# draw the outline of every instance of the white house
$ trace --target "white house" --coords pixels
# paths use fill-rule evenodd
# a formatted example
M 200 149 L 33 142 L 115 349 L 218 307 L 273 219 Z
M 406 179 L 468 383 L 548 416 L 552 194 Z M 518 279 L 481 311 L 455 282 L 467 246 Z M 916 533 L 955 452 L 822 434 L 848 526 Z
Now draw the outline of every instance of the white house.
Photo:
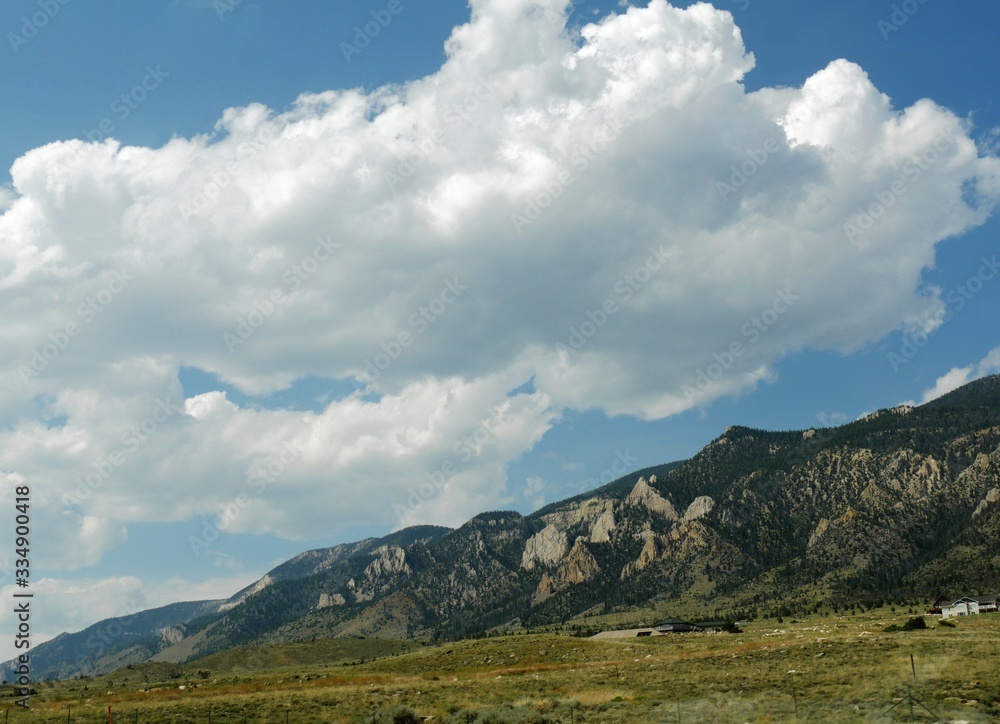
M 946 619 L 959 616 L 970 615 L 989 612 L 994 612 L 998 610 L 998 595 L 976 597 L 966 596 L 956 600 L 942 603 L 941 606 L 942 617 Z

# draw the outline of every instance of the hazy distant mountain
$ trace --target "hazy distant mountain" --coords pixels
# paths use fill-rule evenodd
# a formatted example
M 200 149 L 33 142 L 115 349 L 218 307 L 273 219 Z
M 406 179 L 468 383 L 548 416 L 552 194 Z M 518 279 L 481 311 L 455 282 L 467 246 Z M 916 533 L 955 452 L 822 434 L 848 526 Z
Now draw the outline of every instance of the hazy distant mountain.
M 76 633 L 64 633 L 30 650 L 32 679 L 36 681 L 52 678 L 67 678 L 104 673 L 124 665 L 145 661 L 162 649 L 184 638 L 186 621 L 218 610 L 223 601 L 198 601 L 178 603 L 125 616 L 106 619 Z M 0 667 L 0 675 L 5 682 L 13 680 L 12 667 L 9 661 Z
M 139 656 L 179 662 L 238 645 L 321 636 L 457 637 L 505 626 L 532 626 L 564 620 L 586 611 L 607 611 L 677 599 L 748 614 L 919 597 L 932 600 L 939 592 L 978 593 L 1000 588 L 1000 376 L 974 382 L 927 405 L 883 410 L 838 428 L 778 433 L 733 426 L 690 460 L 638 471 L 604 487 L 549 506 L 528 517 L 515 512 L 483 512 L 456 530 L 426 526 L 402 530 L 390 536 L 300 554 L 228 600 L 161 608 L 99 661 L 105 669 Z M 72 664 L 90 629 L 39 646 L 33 653 L 36 670 L 65 677 Z

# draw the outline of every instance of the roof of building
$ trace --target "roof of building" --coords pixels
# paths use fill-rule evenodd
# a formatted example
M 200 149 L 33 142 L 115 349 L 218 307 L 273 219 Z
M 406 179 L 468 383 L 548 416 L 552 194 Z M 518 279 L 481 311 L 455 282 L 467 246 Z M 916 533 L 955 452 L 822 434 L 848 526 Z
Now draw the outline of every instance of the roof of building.
M 607 639 L 630 638 L 649 635 L 650 636 L 660 636 L 664 634 L 653 628 L 640 628 L 636 629 L 615 630 L 603 631 L 591 637 L 593 639 Z
M 955 606 L 956 604 L 963 603 L 991 604 L 997 604 L 998 600 L 998 595 L 994 594 L 995 595 L 981 596 L 964 596 L 960 598 L 945 602 L 941 604 L 942 608 Z
M 955 606 L 956 604 L 963 603 L 979 603 L 974 597 L 965 596 L 942 604 L 942 608 Z

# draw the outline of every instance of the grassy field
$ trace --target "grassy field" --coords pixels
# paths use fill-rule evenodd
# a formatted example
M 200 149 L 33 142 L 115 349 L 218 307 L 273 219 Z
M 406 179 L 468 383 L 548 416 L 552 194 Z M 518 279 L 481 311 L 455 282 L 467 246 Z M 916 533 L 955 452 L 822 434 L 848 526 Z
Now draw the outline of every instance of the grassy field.
M 117 722 L 369 722 L 410 721 L 404 708 L 436 722 L 658 722 L 908 721 L 910 714 L 908 691 L 935 715 L 913 703 L 915 719 L 982 722 L 1000 720 L 1000 613 L 958 619 L 954 627 L 942 627 L 930 616 L 927 630 L 884 632 L 886 625 L 902 625 L 909 616 L 880 610 L 854 616 L 820 616 L 779 623 L 773 620 L 750 622 L 742 634 L 687 634 L 653 638 L 595 641 L 548 634 L 515 635 L 429 646 L 403 642 L 351 639 L 271 646 L 221 654 L 185 665 L 147 664 L 120 670 L 102 678 L 39 685 L 30 713 L 15 709 L 7 686 L 3 706 L 12 722 L 105 722 L 109 705 Z

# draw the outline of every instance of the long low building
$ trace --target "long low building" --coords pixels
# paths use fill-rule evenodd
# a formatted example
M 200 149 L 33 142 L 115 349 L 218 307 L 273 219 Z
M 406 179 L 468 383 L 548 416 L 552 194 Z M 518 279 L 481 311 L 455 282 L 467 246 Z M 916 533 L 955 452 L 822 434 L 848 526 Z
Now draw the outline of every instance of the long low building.
M 630 638 L 652 636 L 662 636 L 666 634 L 653 628 L 639 628 L 637 629 L 613 630 L 603 631 L 591 637 L 593 639 L 611 639 Z
M 603 631 L 591 637 L 593 639 L 613 639 L 668 635 L 672 633 L 703 632 L 717 632 L 725 629 L 726 621 L 701 621 L 693 623 L 677 618 L 669 618 L 652 627 L 618 630 Z

